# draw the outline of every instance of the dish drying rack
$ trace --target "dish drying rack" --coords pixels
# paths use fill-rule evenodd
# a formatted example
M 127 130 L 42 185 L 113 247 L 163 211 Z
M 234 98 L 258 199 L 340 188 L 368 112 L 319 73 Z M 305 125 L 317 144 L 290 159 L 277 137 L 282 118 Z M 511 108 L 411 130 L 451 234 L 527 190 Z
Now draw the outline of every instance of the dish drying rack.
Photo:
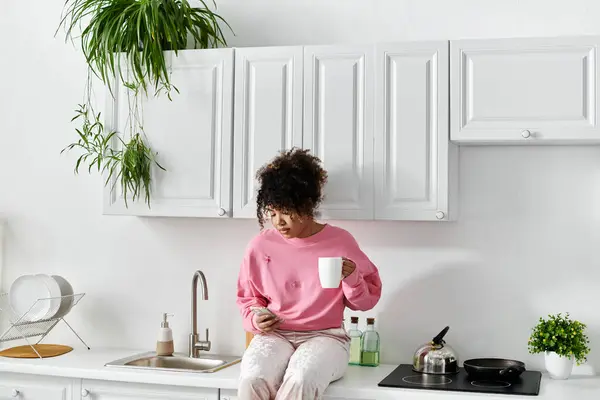
M 56 297 L 41 298 L 35 301 L 28 310 L 28 311 L 21 315 L 16 314 L 11 306 L 8 293 L 0 293 L 0 312 L 4 320 L 10 325 L 0 336 L 0 343 L 12 341 L 21 339 L 25 340 L 39 358 L 43 358 L 36 349 L 35 346 L 41 342 L 61 320 L 86 347 L 89 351 L 90 348 L 64 318 L 79 302 L 84 297 L 85 293 L 76 294 Z M 32 310 L 37 310 L 39 305 L 45 302 L 49 303 L 47 304 L 56 311 L 53 317 L 42 319 L 33 319 Z M 71 304 L 68 310 L 59 314 L 60 308 L 56 309 L 56 303 L 61 304 L 65 301 L 70 300 Z M 35 342 L 28 339 L 40 337 Z

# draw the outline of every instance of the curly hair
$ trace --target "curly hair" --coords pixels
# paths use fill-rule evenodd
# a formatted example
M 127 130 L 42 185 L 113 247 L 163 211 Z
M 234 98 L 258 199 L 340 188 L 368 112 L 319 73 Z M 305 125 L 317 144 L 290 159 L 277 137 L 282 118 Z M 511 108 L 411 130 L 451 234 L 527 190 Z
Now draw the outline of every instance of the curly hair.
M 327 180 L 327 172 L 321 167 L 321 161 L 318 157 L 311 155 L 309 150 L 294 148 L 290 150 L 283 151 L 269 163 L 260 168 L 256 173 L 256 177 L 260 185 L 256 198 L 258 222 L 262 230 L 265 222 L 265 215 L 268 209 L 275 209 L 295 216 L 314 217 L 317 209 L 323 199 L 323 188 Z

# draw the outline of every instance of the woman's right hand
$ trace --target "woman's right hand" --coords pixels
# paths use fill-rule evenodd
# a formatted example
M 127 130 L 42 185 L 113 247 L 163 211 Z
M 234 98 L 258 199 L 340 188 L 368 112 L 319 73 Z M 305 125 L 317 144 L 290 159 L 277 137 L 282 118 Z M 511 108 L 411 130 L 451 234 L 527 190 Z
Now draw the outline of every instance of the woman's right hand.
M 256 315 L 254 317 L 255 326 L 262 332 L 266 333 L 274 331 L 278 328 L 282 321 L 281 319 L 276 316 L 272 314 L 262 314 Z

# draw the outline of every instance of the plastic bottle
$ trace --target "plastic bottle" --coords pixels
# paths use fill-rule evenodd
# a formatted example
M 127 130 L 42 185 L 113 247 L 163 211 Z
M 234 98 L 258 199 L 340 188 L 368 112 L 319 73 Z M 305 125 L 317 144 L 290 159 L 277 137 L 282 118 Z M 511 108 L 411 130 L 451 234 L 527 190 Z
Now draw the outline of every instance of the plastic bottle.
M 172 356 L 174 351 L 174 347 L 172 331 L 166 318 L 172 314 L 163 313 L 163 320 L 161 323 L 161 328 L 160 328 L 157 342 L 156 347 L 156 352 L 157 356 Z

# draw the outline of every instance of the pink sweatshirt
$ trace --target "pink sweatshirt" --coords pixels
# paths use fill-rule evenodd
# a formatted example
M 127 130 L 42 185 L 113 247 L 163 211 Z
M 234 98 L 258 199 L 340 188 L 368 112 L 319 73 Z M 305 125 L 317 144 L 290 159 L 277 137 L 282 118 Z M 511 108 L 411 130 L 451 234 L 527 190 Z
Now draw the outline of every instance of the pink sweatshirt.
M 284 320 L 279 329 L 286 330 L 303 331 L 339 328 L 342 324 L 344 308 L 365 311 L 374 307 L 380 299 L 382 285 L 377 268 L 361 250 L 352 235 L 343 229 L 326 224 L 321 231 L 307 238 L 286 239 L 275 229 L 264 230 L 251 241 L 247 248 L 238 278 L 237 303 L 243 318 L 244 329 L 249 332 L 258 333 L 258 329 L 254 326 L 252 307 L 267 307 L 275 314 Z M 357 267 L 353 273 L 344 279 L 338 289 L 321 289 L 318 272 L 318 257 L 345 257 L 353 261 Z

